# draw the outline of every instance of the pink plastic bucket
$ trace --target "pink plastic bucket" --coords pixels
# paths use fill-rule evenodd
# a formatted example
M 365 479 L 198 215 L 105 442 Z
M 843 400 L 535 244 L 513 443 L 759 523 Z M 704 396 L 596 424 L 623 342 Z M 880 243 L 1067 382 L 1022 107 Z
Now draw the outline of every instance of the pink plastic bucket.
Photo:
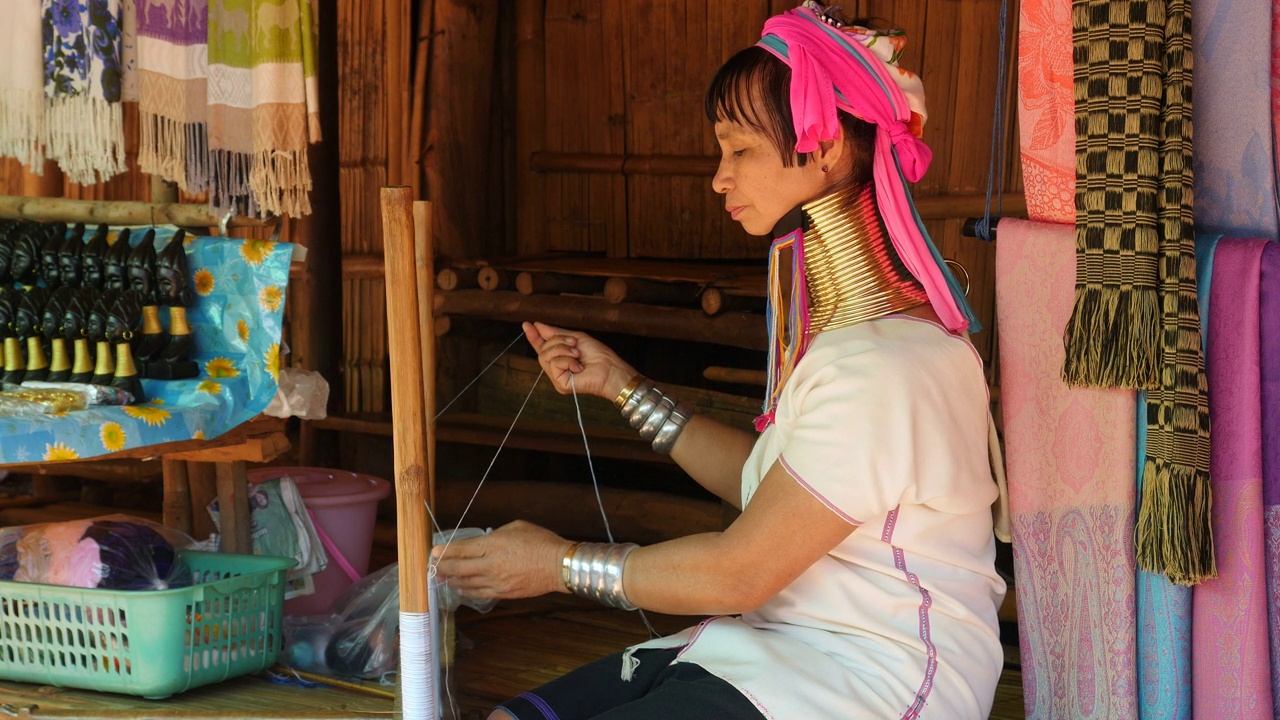
M 382 478 L 340 470 L 308 467 L 266 467 L 247 472 L 248 479 L 255 483 L 286 476 L 294 481 L 319 530 L 323 530 L 359 576 L 367 575 L 378 502 L 388 496 L 392 489 L 390 483 Z M 331 603 L 352 581 L 332 553 L 327 568 L 313 577 L 315 593 L 285 601 L 285 614 L 306 615 L 327 613 Z

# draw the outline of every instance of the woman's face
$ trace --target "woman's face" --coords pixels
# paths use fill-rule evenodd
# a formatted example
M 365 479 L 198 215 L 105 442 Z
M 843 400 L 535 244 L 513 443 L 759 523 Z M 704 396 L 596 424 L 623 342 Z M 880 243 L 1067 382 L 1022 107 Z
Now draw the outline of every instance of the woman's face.
M 828 194 L 836 171 L 835 164 L 841 154 L 842 142 L 824 143 L 805 165 L 784 166 L 781 156 L 769 138 L 746 126 L 734 122 L 720 121 L 715 124 L 715 132 L 721 151 L 719 168 L 713 180 L 713 191 L 725 196 L 726 211 L 750 234 L 760 236 L 769 235 L 778 221 L 797 206 Z M 825 163 L 829 172 L 821 171 Z

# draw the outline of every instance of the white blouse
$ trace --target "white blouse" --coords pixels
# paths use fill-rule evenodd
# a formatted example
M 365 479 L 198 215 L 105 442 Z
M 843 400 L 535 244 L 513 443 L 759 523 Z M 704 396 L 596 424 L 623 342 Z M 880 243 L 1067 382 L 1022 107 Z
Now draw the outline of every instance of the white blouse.
M 804 720 L 862 718 L 987 718 L 1003 663 L 996 613 L 1006 588 L 995 569 L 991 506 L 997 495 L 987 454 L 987 392 L 980 359 L 970 343 L 929 322 L 897 315 L 819 334 L 780 395 L 775 424 L 761 433 L 743 470 L 742 495 L 744 508 L 775 460 L 810 493 L 858 529 L 758 610 L 736 617 L 717 617 L 677 634 L 636 647 L 684 647 L 677 662 L 694 662 L 739 688 L 768 718 Z

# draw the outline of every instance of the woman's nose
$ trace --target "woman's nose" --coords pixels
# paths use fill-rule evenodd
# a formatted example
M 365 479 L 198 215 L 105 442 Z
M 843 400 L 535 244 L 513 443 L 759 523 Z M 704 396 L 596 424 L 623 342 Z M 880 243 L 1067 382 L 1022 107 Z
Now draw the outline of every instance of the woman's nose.
M 725 162 L 722 160 L 712 181 L 713 191 L 719 194 L 727 194 L 731 186 L 731 176 Z

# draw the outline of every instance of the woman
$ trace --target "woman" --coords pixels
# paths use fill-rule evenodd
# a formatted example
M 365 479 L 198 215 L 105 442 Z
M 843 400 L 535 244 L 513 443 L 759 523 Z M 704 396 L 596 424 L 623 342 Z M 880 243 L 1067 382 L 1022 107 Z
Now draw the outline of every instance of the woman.
M 732 57 L 712 81 L 706 104 L 723 156 L 712 187 L 725 197 L 726 209 L 751 234 L 772 236 L 770 380 L 757 437 L 695 414 L 586 334 L 526 323 L 525 332 L 557 390 L 610 398 L 659 452 L 667 452 L 701 485 L 743 511 L 727 529 L 652 545 L 575 544 L 527 522 L 511 523 L 486 537 L 451 545 L 438 570 L 465 593 L 484 598 L 511 598 L 572 591 L 612 606 L 716 617 L 675 636 L 652 641 L 587 666 L 500 706 L 491 718 L 878 718 L 903 717 L 986 718 L 1003 663 L 995 612 L 1006 588 L 994 569 L 991 505 L 997 496 L 987 453 L 986 389 L 979 358 L 964 335 L 973 317 L 915 218 L 903 182 L 918 180 L 931 156 L 917 136 L 925 118 L 920 80 L 896 67 L 902 36 L 847 26 L 815 2 L 768 20 L 761 43 Z

